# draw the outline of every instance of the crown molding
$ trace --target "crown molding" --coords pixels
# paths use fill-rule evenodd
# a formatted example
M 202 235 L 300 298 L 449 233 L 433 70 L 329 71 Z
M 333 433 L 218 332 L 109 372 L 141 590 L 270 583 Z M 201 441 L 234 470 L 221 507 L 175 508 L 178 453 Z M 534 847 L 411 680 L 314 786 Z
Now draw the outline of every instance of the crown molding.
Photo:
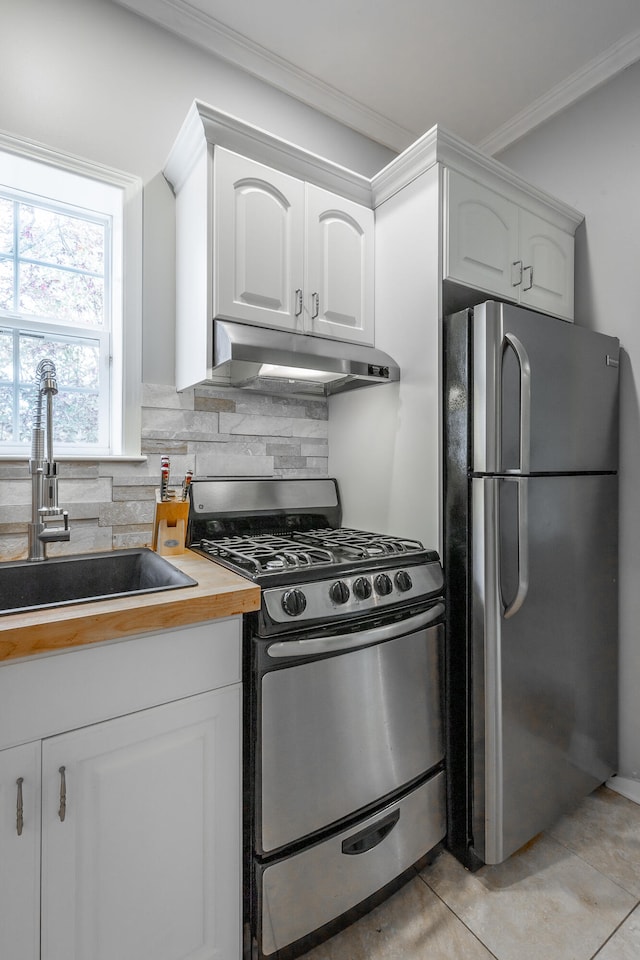
M 194 100 L 163 168 L 163 173 L 176 194 L 180 191 L 197 160 L 208 146 L 221 147 L 316 185 L 367 206 L 371 206 L 371 180 L 366 176 L 351 170 L 201 101 Z
M 19 136 L 0 129 L 0 150 L 32 160 L 111 185 L 122 189 L 126 198 L 142 192 L 142 180 L 137 176 L 92 160 L 59 151 L 42 143 Z
M 396 157 L 380 171 L 372 177 L 371 182 L 373 207 L 377 207 L 423 173 L 438 161 L 438 140 L 445 132 L 442 127 L 435 125 Z
M 473 145 L 437 124 L 371 179 L 372 205 L 377 207 L 437 163 L 446 168 L 460 172 L 519 204 L 539 213 L 544 210 L 544 217 L 572 234 L 583 219 L 583 215 L 577 210 L 534 186 L 509 168 L 479 150 Z
M 479 149 L 491 155 L 495 155 L 526 135 L 550 118 L 559 113 L 609 80 L 627 67 L 640 59 L 640 32 L 625 38 L 613 45 L 601 55 L 591 61 L 494 131 L 478 145 Z
M 163 27 L 326 115 L 398 153 L 415 140 L 416 133 L 406 129 L 269 51 L 199 10 L 186 0 L 112 0 L 116 3 Z
M 437 124 L 370 179 L 198 100 L 194 100 L 162 171 L 177 196 L 197 160 L 207 148 L 222 147 L 334 192 L 362 204 L 375 208 L 436 164 L 459 171 L 536 212 L 544 209 L 545 218 L 572 233 L 583 218 L 581 213 L 527 182 L 514 171 L 480 151 L 476 147 Z

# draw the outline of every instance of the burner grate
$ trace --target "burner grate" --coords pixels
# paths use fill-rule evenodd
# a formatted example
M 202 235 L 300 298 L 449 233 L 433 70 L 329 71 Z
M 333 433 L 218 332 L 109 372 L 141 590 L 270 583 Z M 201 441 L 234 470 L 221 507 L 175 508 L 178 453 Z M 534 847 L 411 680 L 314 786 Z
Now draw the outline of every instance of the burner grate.
M 242 569 L 255 573 L 282 571 L 331 564 L 335 559 L 334 554 L 328 549 L 313 544 L 297 542 L 293 539 L 266 534 L 248 537 L 238 536 L 210 540 L 204 539 L 200 542 L 200 548 L 209 555 L 235 564 Z
M 423 545 L 418 541 L 346 528 L 333 529 L 327 528 L 313 531 L 303 535 L 305 539 L 320 543 L 328 549 L 334 550 L 338 549 L 355 558 L 364 559 L 407 554 L 422 551 Z

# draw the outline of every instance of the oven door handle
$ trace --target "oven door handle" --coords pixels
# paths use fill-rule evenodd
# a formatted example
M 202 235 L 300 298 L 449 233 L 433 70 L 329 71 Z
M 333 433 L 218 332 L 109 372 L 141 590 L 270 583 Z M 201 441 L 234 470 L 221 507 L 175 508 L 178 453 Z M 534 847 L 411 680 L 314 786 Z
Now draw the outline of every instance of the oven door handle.
M 405 634 L 422 628 L 441 618 L 445 610 L 444 603 L 439 602 L 426 611 L 403 620 L 353 633 L 282 641 L 271 644 L 266 651 L 271 658 L 297 657 L 308 657 L 320 654 L 348 650 L 393 639 Z

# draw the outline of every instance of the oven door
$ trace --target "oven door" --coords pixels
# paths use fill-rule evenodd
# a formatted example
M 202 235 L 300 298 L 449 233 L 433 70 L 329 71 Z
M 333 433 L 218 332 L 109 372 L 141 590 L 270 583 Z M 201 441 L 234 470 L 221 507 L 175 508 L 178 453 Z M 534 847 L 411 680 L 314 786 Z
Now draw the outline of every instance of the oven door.
M 441 676 L 444 634 L 442 602 L 402 620 L 342 635 L 309 636 L 270 643 L 266 658 L 274 665 L 262 674 L 258 707 L 258 776 L 256 780 L 256 853 L 263 856 L 363 811 L 423 776 L 443 759 Z

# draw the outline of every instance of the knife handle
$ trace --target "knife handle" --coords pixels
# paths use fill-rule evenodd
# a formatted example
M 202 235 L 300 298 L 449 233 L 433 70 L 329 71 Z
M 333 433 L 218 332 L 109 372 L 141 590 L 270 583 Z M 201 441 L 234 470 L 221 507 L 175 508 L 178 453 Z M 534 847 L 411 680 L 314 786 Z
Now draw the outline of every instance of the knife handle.
M 161 461 L 161 475 L 160 498 L 163 502 L 168 500 L 168 493 L 170 470 L 170 460 L 168 456 L 162 456 Z

